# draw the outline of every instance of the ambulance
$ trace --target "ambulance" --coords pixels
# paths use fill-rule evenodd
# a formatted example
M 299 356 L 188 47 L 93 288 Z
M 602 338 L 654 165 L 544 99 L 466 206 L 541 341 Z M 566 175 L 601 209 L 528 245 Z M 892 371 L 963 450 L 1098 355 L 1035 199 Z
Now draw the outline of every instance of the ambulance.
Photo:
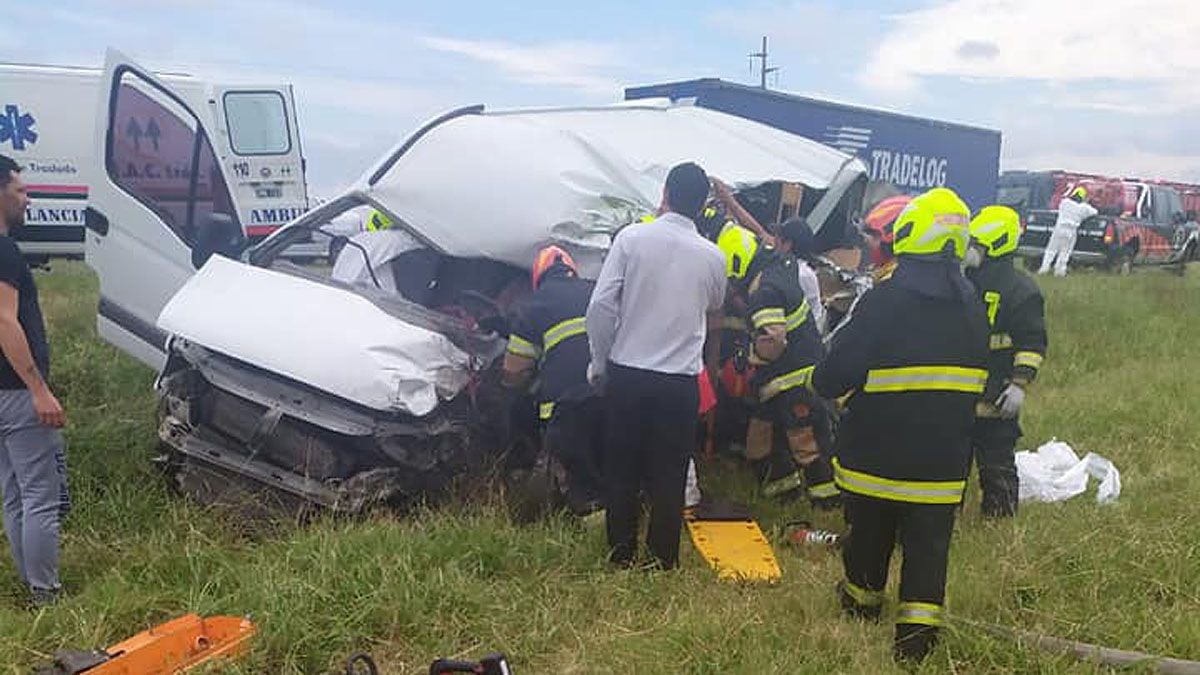
M 122 86 L 102 94 L 103 69 L 95 68 L 0 63 L 0 153 L 18 161 L 31 198 L 24 229 L 16 237 L 25 257 L 39 263 L 53 257 L 83 258 L 86 229 L 104 228 L 103 215 L 90 208 L 98 177 L 95 167 L 105 166 L 109 175 L 136 192 L 167 209 L 188 209 L 189 195 L 213 189 L 210 176 L 217 172 L 228 177 L 228 194 L 210 196 L 217 202 L 228 201 L 228 212 L 251 242 L 261 240 L 308 209 L 305 167 L 291 85 L 225 86 L 212 84 L 185 74 L 156 73 L 170 91 L 161 91 L 129 74 L 122 74 Z M 195 213 L 169 214 L 180 223 L 194 222 Z M 175 235 L 187 238 L 186 224 Z M 114 126 L 112 130 L 96 128 L 105 122 Z

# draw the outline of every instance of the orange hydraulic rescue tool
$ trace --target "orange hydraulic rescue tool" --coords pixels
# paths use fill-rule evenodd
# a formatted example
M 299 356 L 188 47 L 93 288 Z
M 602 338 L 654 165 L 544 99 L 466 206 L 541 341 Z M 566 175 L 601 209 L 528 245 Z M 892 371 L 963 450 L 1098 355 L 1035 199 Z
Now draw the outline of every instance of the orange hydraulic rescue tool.
M 248 619 L 226 616 L 202 618 L 195 614 L 189 614 L 154 627 L 100 652 L 57 652 L 55 666 L 37 672 L 49 675 L 172 675 L 185 672 L 202 665 L 211 665 L 222 660 L 233 660 L 246 654 L 257 628 Z

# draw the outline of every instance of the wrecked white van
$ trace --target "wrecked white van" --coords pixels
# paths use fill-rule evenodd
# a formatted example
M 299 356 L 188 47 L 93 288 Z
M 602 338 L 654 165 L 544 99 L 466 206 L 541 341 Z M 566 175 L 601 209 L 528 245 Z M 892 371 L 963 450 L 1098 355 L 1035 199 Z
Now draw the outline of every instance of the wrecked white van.
M 570 250 L 587 276 L 596 274 L 615 232 L 657 209 L 666 172 L 677 162 L 695 161 L 739 190 L 750 191 L 784 183 L 804 185 L 809 221 L 818 226 L 852 212 L 866 181 L 862 162 L 819 143 L 744 119 L 690 106 L 641 101 L 608 107 L 498 111 L 466 107 L 433 120 L 389 152 L 348 191 L 307 213 L 251 249 L 221 213 L 227 178 L 221 166 L 189 176 L 194 186 L 183 202 L 162 203 L 156 194 L 131 192 L 109 178 L 92 203 L 107 228 L 87 234 L 87 259 L 100 275 L 100 331 L 106 339 L 161 371 L 158 383 L 161 431 L 168 464 L 182 487 L 204 500 L 219 500 L 232 487 L 260 491 L 289 504 L 312 504 L 352 512 L 379 503 L 399 506 L 441 493 L 458 478 L 480 475 L 519 447 L 524 421 L 497 380 L 512 305 L 529 291 L 528 267 L 537 248 L 553 243 Z M 350 209 L 377 208 L 438 258 L 427 303 L 417 304 L 373 285 L 355 286 L 332 280 L 324 270 L 291 264 L 280 254 Z M 136 74 L 140 90 L 202 138 L 212 132 L 165 86 L 132 63 L 114 61 L 107 67 L 109 88 L 120 86 L 113 73 Z

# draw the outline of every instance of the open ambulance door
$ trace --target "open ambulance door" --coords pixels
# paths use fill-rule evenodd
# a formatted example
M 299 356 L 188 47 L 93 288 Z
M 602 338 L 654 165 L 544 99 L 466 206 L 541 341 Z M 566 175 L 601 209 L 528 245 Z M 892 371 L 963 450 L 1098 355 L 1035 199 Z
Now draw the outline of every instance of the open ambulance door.
M 301 149 L 293 91 L 290 85 L 239 86 L 214 86 L 209 104 L 216 127 L 215 144 L 219 162 L 225 171 L 238 216 L 250 241 L 256 243 L 308 210 L 304 160 Z

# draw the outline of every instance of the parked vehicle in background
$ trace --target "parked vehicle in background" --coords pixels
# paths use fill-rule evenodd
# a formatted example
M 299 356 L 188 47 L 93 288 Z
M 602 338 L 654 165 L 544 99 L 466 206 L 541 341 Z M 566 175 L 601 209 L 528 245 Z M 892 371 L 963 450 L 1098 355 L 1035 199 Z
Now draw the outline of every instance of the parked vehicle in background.
M 1062 189 L 1056 191 L 1046 208 L 1028 210 L 1019 252 L 1033 268 L 1039 264 L 1056 222 L 1058 203 L 1077 186 L 1087 187 L 1090 201 L 1101 213 L 1081 223 L 1070 263 L 1078 265 L 1097 265 L 1126 274 L 1135 265 L 1173 265 L 1181 273 L 1187 262 L 1197 259 L 1200 248 L 1200 228 L 1194 218 L 1189 218 L 1179 192 L 1169 185 L 1105 178 L 1089 177 L 1082 179 L 1064 181 Z
M 209 130 L 204 161 L 221 165 L 230 177 L 228 198 L 234 207 L 230 212 L 252 242 L 260 240 L 308 209 L 303 157 L 291 85 L 218 86 L 187 75 L 163 74 L 160 79 L 171 86 L 173 106 L 185 105 L 194 111 L 195 118 L 165 116 L 147 105 L 145 92 L 100 97 L 102 69 L 40 65 L 0 64 L 0 152 L 13 157 L 22 167 L 31 197 L 25 228 L 17 238 L 24 255 L 38 261 L 51 257 L 83 257 L 88 207 L 92 200 L 96 157 L 97 122 L 115 113 L 111 170 L 147 194 L 174 194 L 181 205 L 193 171 L 208 174 L 208 166 L 180 163 L 191 154 L 187 145 L 197 138 L 198 120 Z
M 1048 208 L 1052 198 L 1061 194 L 1062 186 L 1059 176 L 1062 172 L 1012 170 L 1001 173 L 998 181 L 996 202 L 1014 209 L 1024 223 L 1029 211 Z
M 1200 184 L 1194 184 L 1160 180 L 1146 180 L 1142 182 L 1170 187 L 1176 190 L 1179 194 L 1183 205 L 1183 209 L 1189 220 L 1196 220 L 1196 214 L 1200 214 Z
M 890 183 L 904 193 L 916 194 L 940 185 L 953 188 L 974 210 L 994 202 L 997 187 L 1001 136 L 999 131 L 821 100 L 708 78 L 695 80 L 626 88 L 626 100 L 664 97 L 676 101 L 694 101 L 695 105 L 747 118 L 816 140 L 858 157 L 867 165 L 871 182 Z
M 1124 193 L 1126 189 L 1123 179 L 1092 174 L 1057 170 L 1043 171 L 1009 170 L 1000 175 L 996 203 L 1008 206 L 1017 211 L 1024 225 L 1029 212 L 1036 210 L 1057 209 L 1069 186 L 1085 186 L 1089 191 L 1089 202 L 1098 207 L 1107 206 L 1125 211 L 1132 209 L 1132 204 Z

